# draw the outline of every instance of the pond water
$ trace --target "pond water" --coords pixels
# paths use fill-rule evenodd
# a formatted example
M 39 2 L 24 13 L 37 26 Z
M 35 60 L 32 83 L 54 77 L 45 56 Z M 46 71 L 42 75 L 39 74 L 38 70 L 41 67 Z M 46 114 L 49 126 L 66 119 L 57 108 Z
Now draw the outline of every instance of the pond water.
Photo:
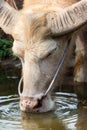
M 19 97 L 17 93 L 17 88 L 18 80 L 19 80 L 17 76 L 16 77 L 14 71 L 11 75 L 11 72 L 8 73 L 0 74 L 0 130 L 87 130 L 87 111 L 86 107 L 77 107 L 78 102 L 77 97 L 74 93 L 68 92 L 55 92 L 53 95 L 54 100 L 56 104 L 56 109 L 53 111 L 47 113 L 37 114 L 24 113 L 20 111 L 19 106 Z

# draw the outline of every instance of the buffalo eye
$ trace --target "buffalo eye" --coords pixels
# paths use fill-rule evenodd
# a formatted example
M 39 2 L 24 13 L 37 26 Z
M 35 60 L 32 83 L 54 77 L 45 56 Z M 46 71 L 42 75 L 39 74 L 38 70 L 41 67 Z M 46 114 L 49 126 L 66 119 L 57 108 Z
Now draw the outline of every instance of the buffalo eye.
M 56 48 L 54 49 L 47 54 L 44 58 L 44 59 L 49 57 L 58 49 Z

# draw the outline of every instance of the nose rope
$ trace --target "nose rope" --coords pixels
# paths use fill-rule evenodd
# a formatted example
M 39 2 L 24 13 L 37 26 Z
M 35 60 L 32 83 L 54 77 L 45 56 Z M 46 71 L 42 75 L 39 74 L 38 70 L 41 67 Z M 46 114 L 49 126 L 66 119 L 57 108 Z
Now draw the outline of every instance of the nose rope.
M 68 42 L 64 50 L 64 52 L 58 64 L 58 66 L 54 76 L 48 88 L 44 94 L 43 97 L 44 97 L 50 92 L 53 87 L 54 82 L 56 79 L 63 64 L 66 56 L 67 55 L 67 51 L 69 47 L 71 39 L 69 40 L 68 41 Z M 22 76 L 21 78 L 18 85 L 18 93 L 20 97 L 22 94 L 21 89 L 23 78 Z
M 23 80 L 23 77 L 21 77 L 21 78 L 18 85 L 18 93 L 20 97 L 22 95 L 21 88 Z M 21 57 L 20 57 L 19 58 L 20 60 L 23 67 L 24 61 Z
M 21 90 L 22 80 L 23 82 L 23 77 L 21 77 L 21 78 L 18 85 L 18 93 L 20 97 L 22 94 Z
M 68 50 L 71 39 L 69 39 L 67 44 L 64 50 L 64 52 L 58 64 L 58 66 L 54 76 L 49 86 L 44 95 L 45 96 L 50 92 L 53 87 L 54 82 L 56 79 L 58 75 L 63 64 L 66 56 L 67 54 L 67 50 Z

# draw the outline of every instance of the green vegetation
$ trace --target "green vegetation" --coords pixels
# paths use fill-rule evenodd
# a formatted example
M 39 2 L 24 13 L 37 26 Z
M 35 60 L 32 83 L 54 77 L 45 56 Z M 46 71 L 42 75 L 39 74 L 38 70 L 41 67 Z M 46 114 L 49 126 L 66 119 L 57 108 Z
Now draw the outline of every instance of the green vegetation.
M 0 60 L 3 60 L 9 58 L 11 55 L 12 57 L 12 49 L 11 51 L 12 43 L 14 41 L 10 40 L 0 39 Z

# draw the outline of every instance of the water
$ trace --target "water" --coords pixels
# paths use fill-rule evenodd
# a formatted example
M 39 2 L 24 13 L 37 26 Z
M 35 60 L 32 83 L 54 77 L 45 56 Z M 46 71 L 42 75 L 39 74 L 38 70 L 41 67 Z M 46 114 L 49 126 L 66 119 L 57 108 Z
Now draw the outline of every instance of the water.
M 87 130 L 87 111 L 86 107 L 77 107 L 78 102 L 77 97 L 74 93 L 70 93 L 58 92 L 54 93 L 53 97 L 55 102 L 56 106 L 55 110 L 47 113 L 37 114 L 24 113 L 20 111 L 19 106 L 19 97 L 17 93 L 17 91 L 18 77 L 6 74 L 4 80 L 0 79 L 0 130 Z M 14 75 L 14 73 L 12 74 Z M 13 78 L 14 77 L 16 78 Z

